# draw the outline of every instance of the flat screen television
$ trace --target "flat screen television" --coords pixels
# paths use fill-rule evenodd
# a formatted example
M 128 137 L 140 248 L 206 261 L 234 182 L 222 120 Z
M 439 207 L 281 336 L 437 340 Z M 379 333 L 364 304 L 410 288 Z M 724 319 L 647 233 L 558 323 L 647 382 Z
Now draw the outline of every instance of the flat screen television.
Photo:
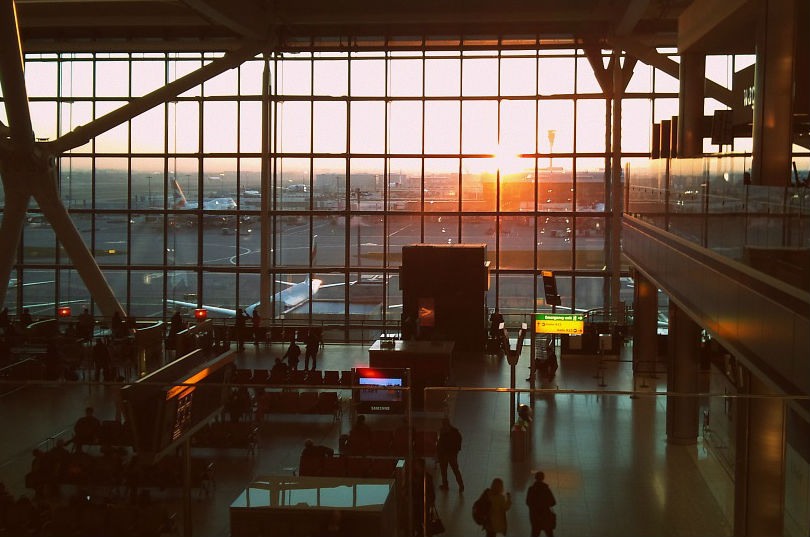
M 405 392 L 402 388 L 407 387 L 408 369 L 355 368 L 354 373 L 354 382 L 353 397 L 358 412 L 370 414 L 379 413 L 389 414 L 404 413 Z

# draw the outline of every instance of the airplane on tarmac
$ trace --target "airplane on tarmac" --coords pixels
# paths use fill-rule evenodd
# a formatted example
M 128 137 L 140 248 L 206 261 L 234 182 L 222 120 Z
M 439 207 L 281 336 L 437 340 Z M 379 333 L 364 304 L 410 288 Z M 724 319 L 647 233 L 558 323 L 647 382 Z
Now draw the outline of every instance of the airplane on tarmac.
M 271 303 L 275 304 L 280 314 L 287 313 L 316 295 L 320 289 L 347 285 L 343 283 L 324 284 L 323 280 L 307 275 L 303 281 L 299 282 L 277 281 L 277 283 L 289 286 L 274 294 L 271 298 Z M 201 308 L 213 313 L 230 317 L 236 317 L 236 309 L 206 305 L 202 304 Z M 167 303 L 177 306 L 197 309 L 197 304 L 189 302 L 167 299 Z M 243 309 L 248 316 L 252 316 L 254 309 L 260 306 L 260 302 L 256 302 Z M 313 240 L 311 252 L 313 261 L 317 253 L 316 236 Z M 349 282 L 350 286 L 356 282 Z
M 227 197 L 220 197 L 203 200 L 202 205 L 202 210 L 213 211 L 237 210 L 237 204 L 233 198 Z M 172 208 L 194 210 L 200 208 L 199 202 L 191 202 L 187 200 L 177 180 L 173 178 L 172 182 L 174 192 L 175 202 Z

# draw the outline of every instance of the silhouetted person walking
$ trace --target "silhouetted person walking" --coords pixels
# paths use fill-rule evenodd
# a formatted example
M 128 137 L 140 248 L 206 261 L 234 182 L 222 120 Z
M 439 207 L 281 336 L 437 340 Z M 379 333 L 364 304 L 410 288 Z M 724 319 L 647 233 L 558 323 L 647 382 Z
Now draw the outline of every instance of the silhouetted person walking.
M 528 488 L 526 498 L 526 503 L 529 508 L 529 512 L 531 525 L 531 537 L 539 537 L 540 533 L 544 531 L 547 537 L 553 537 L 553 530 L 556 525 L 556 515 L 551 511 L 551 507 L 556 505 L 556 500 L 548 485 L 544 481 L 544 474 L 541 470 L 535 473 L 535 482 Z
M 460 493 L 464 491 L 464 482 L 458 464 L 458 454 L 461 448 L 462 442 L 462 436 L 459 430 L 452 425 L 448 418 L 443 418 L 437 444 L 437 456 L 440 467 L 442 482 L 439 488 L 443 490 L 448 490 L 448 481 L 447 470 L 449 465 L 452 470 L 459 488 Z

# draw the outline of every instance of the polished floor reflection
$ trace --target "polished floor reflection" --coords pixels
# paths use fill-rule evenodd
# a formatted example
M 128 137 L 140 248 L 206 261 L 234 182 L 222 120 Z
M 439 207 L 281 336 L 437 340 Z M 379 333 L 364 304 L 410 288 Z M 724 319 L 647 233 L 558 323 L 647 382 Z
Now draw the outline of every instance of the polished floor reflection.
M 459 461 L 467 490 L 460 494 L 451 475 L 449 491 L 437 490 L 437 508 L 449 535 L 476 535 L 480 531 L 471 518 L 471 504 L 494 477 L 502 477 L 515 502 L 508 514 L 509 535 L 529 535 L 529 521 L 524 499 L 534 470 L 542 469 L 557 499 L 558 536 L 666 536 L 681 537 L 730 535 L 731 479 L 699 440 L 692 446 L 669 445 L 665 433 L 665 397 L 652 395 L 655 390 L 665 390 L 665 373 L 633 379 L 629 348 L 617 359 L 603 360 L 593 356 L 563 356 L 554 385 L 536 398 L 528 457 L 518 463 L 511 460 L 509 393 L 479 390 L 510 385 L 510 365 L 495 357 L 464 357 L 454 360 L 453 385 L 471 390 L 453 390 L 430 397 L 443 404 L 429 405 L 426 411 L 413 414 L 416 428 L 437 428 L 445 411 L 464 436 Z M 349 391 L 343 391 L 343 415 L 336 421 L 325 415 L 270 415 L 260 423 L 258 449 L 255 456 L 242 449 L 197 449 L 194 455 L 215 460 L 215 487 L 207 494 L 193 494 L 191 534 L 202 537 L 229 536 L 229 507 L 255 476 L 290 475 L 296 471 L 305 438 L 337 449 L 340 434 L 349 432 L 352 416 Z M 29 494 L 23 479 L 30 466 L 32 449 L 60 433 L 69 436 L 85 405 L 94 406 L 100 419 L 116 418 L 116 388 L 63 383 L 44 386 L 27 386 L 0 397 L 0 415 L 5 433 L 0 438 L 0 478 L 14 495 Z M 326 345 L 318 364 L 320 369 L 341 370 L 368 365 L 367 346 Z M 237 360 L 240 368 L 269 368 L 284 349 L 278 345 L 256 351 L 251 345 Z M 153 497 L 165 500 L 182 521 L 181 493 L 177 490 L 154 491 Z M 398 416 L 368 416 L 371 427 L 395 428 Z M 528 351 L 516 370 L 517 388 L 527 388 Z M 438 486 L 440 480 L 438 467 L 427 461 Z M 530 402 L 527 393 L 518 394 L 518 403 Z

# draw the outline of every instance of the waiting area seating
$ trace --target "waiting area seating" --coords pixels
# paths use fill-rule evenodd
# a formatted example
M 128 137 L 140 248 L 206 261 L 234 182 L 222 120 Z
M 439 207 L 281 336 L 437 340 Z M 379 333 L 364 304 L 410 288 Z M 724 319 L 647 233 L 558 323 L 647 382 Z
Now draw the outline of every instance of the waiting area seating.
M 333 420 L 337 420 L 342 414 L 340 398 L 336 391 L 263 391 L 256 396 L 256 421 L 261 421 L 269 414 L 314 414 L 331 415 Z

